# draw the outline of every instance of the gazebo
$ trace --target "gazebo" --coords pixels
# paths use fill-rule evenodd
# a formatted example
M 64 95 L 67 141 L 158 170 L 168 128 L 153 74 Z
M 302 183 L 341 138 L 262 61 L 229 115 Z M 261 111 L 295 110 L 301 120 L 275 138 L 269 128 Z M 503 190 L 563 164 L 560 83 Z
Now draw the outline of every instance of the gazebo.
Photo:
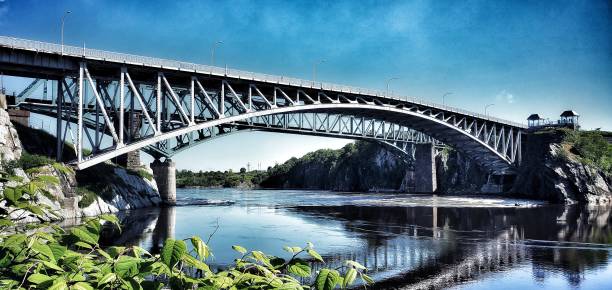
M 543 125 L 543 123 L 544 119 L 539 116 L 539 114 L 531 114 L 527 119 L 528 123 L 528 127 L 535 127 Z
M 569 124 L 578 125 L 579 114 L 572 110 L 565 110 L 560 116 L 559 124 Z

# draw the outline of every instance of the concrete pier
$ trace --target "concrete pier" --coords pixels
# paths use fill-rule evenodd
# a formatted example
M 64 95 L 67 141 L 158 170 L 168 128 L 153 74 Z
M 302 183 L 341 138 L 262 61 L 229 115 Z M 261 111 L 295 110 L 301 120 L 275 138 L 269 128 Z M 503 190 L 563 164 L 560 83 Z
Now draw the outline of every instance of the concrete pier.
M 437 187 L 435 160 L 435 151 L 433 144 L 429 143 L 430 144 L 415 144 L 415 164 L 414 168 L 415 186 L 415 192 L 420 193 L 432 193 L 436 191 Z
M 167 205 L 174 205 L 176 202 L 176 172 L 175 163 L 171 159 L 167 159 L 163 162 L 156 160 L 150 164 L 151 169 L 153 170 L 153 174 L 158 187 L 158 190 L 163 203 Z

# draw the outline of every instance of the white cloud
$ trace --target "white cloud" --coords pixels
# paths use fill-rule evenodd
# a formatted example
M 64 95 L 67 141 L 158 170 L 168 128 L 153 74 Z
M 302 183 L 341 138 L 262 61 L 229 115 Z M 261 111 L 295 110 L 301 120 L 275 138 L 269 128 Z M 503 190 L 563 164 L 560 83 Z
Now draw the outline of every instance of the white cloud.
M 514 103 L 516 101 L 516 97 L 512 94 L 506 91 L 507 90 L 503 90 L 497 94 L 496 97 L 495 97 L 498 102 L 504 102 L 510 104 Z

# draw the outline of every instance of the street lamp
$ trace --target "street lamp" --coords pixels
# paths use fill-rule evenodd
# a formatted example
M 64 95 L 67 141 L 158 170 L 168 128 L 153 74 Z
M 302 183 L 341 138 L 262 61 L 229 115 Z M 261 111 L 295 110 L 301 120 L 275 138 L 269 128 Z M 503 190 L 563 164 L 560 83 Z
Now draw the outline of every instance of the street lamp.
M 487 115 L 488 117 L 487 113 L 487 109 L 491 106 L 496 105 L 492 103 L 491 104 L 487 104 L 485 107 L 484 113 L 486 117 Z
M 451 92 L 449 92 L 445 93 L 442 97 L 443 103 L 444 106 L 445 104 L 445 97 L 454 93 Z
M 392 80 L 397 80 L 400 78 L 396 77 L 391 77 L 393 78 L 389 78 L 386 83 L 386 97 L 389 97 L 389 85 Z
M 218 44 L 223 44 L 223 41 L 218 41 L 214 43 L 213 44 L 211 48 L 211 66 L 214 66 L 214 55 L 215 49 Z
M 66 16 L 72 12 L 68 10 L 69 11 L 65 11 L 61 19 L 61 53 L 63 56 L 64 52 L 64 30 L 65 18 L 68 17 Z
M 317 62 L 313 63 L 313 83 L 316 82 L 316 71 L 317 65 L 321 64 L 327 61 L 324 59 L 322 59 Z

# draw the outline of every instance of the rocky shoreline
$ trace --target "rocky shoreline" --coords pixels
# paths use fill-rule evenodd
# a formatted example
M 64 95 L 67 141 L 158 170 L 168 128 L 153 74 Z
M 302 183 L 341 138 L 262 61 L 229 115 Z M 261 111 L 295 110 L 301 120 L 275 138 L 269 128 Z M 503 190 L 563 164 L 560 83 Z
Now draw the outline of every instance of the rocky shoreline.
M 43 189 L 46 193 L 38 196 L 38 203 L 47 207 L 45 219 L 49 221 L 94 216 L 106 213 L 113 213 L 124 210 L 156 206 L 162 203 L 154 179 L 139 175 L 138 172 L 126 169 L 111 163 L 100 164 L 89 169 L 76 172 L 64 164 L 52 162 L 51 158 L 48 163 L 26 169 L 19 167 L 23 154 L 34 154 L 38 152 L 27 153 L 24 147 L 34 151 L 37 147 L 48 151 L 50 146 L 43 144 L 55 144 L 47 139 L 53 138 L 43 131 L 33 132 L 28 132 L 26 140 L 20 140 L 18 131 L 10 121 L 8 113 L 0 108 L 0 165 L 6 173 L 16 177 L 5 182 L 0 182 L 0 190 L 25 184 L 42 176 L 58 181 L 58 184 L 45 183 Z M 18 209 L 11 216 L 15 218 L 20 217 L 21 213 Z M 18 221 L 25 222 L 38 221 L 27 217 Z M 145 166 L 140 169 L 151 175 L 151 170 Z M 36 129 L 24 128 L 28 130 Z

